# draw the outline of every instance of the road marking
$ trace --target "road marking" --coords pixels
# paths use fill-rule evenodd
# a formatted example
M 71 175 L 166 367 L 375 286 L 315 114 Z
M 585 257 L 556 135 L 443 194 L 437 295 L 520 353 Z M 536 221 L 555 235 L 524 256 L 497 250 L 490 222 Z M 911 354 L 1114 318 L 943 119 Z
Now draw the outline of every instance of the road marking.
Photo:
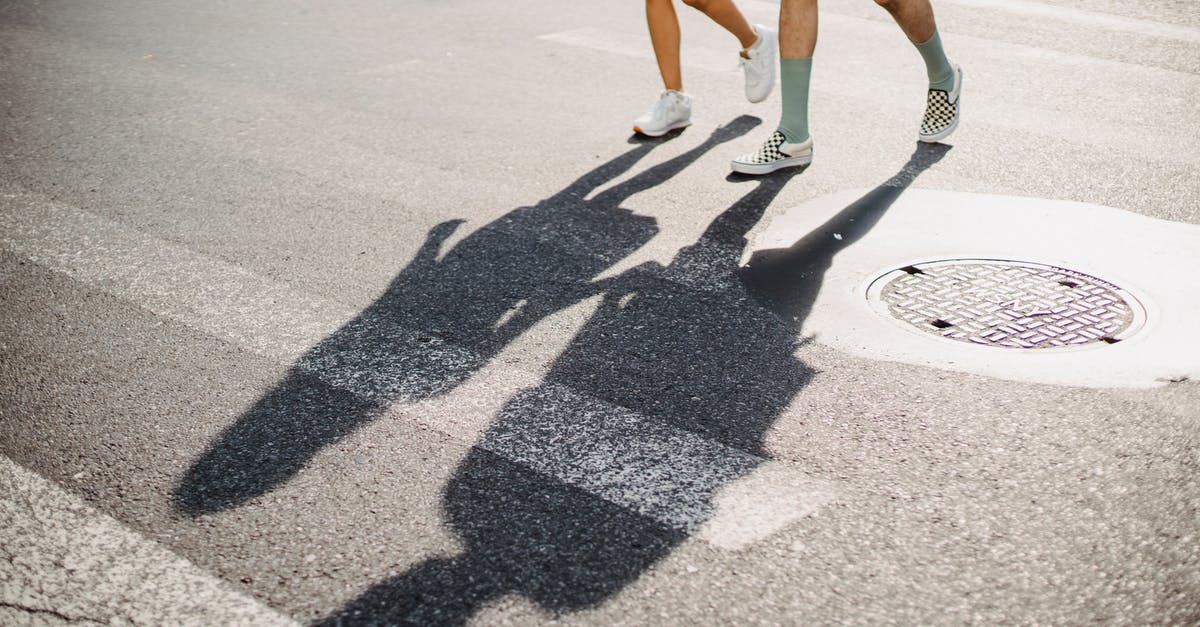
M 464 348 L 348 310 L 342 305 L 308 296 L 233 265 L 148 236 L 91 213 L 28 194 L 14 194 L 0 202 L 0 247 L 162 316 L 242 346 L 251 351 L 302 368 L 331 385 L 368 399 L 391 404 L 386 414 L 428 427 L 489 451 L 677 529 L 693 534 L 707 523 L 716 530 L 700 535 L 721 548 L 743 548 L 810 514 L 834 492 L 829 485 L 811 480 L 799 469 L 771 461 L 553 383 L 545 383 L 542 376 L 485 359 Z M 388 360 L 376 371 L 376 359 L 365 353 L 381 337 L 404 358 Z M 771 510 L 771 524 L 752 524 L 743 516 L 760 515 Z M 334 332 L 342 334 L 337 349 L 320 346 Z M 411 375 L 412 363 L 425 364 L 430 377 Z M 368 369 L 330 366 L 334 362 L 373 365 Z M 763 474 L 789 479 L 775 483 L 753 479 Z M 466 372 L 436 380 L 434 373 Z M 758 502 L 758 510 L 747 510 L 741 503 Z M 798 498 L 797 490 L 811 490 L 812 497 Z M 730 495 L 713 502 L 718 493 Z
M 1083 10 L 1072 7 L 1056 6 L 1025 0 L 942 0 L 948 3 L 974 8 L 991 9 L 1029 17 L 1048 18 L 1109 31 L 1123 32 L 1195 43 L 1200 42 L 1200 29 Z
M 722 486 L 712 500 L 715 511 L 698 532 L 698 536 L 715 546 L 729 550 L 740 550 L 783 529 L 794 521 L 814 514 L 822 507 L 836 499 L 836 494 L 830 484 L 798 478 L 796 474 L 777 464 L 767 464 L 758 467 L 739 480 Z
M 0 623 L 29 624 L 52 617 L 65 622 L 90 622 L 97 624 L 218 625 L 293 625 L 298 624 L 252 598 L 229 589 L 227 584 L 158 544 L 147 539 L 49 481 L 0 455 Z
M 262 278 L 238 266 L 192 252 L 180 246 L 146 236 L 91 213 L 40 200 L 30 195 L 15 195 L 2 201 L 0 244 L 34 262 L 135 303 L 154 314 L 170 318 L 278 360 L 293 361 L 355 314 L 344 306 L 315 298 Z
M 648 37 L 645 33 L 634 34 L 630 31 L 616 31 L 593 27 L 583 27 L 570 30 L 542 35 L 537 39 L 578 47 L 616 54 L 629 57 L 647 60 L 653 62 L 655 57 Z M 727 49 L 719 51 L 710 47 L 693 45 L 681 42 L 681 58 L 685 66 L 717 73 L 732 73 L 738 69 L 736 56 Z

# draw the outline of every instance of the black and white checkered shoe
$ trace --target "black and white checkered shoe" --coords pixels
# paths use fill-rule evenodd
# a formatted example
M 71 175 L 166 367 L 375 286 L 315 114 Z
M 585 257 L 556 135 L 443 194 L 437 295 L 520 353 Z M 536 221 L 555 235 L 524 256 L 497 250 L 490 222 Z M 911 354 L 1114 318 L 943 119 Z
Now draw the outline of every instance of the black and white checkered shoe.
M 934 143 L 946 138 L 956 129 L 960 118 L 962 73 L 961 67 L 956 65 L 954 69 L 954 82 L 952 90 L 948 92 L 941 90 L 929 89 L 927 96 L 927 105 L 919 132 L 919 138 L 920 142 Z
M 758 151 L 737 157 L 730 163 L 733 171 L 745 174 L 766 174 L 783 168 L 803 166 L 811 163 L 813 154 L 813 141 L 811 137 L 801 143 L 787 143 L 786 138 L 782 132 L 776 130 Z

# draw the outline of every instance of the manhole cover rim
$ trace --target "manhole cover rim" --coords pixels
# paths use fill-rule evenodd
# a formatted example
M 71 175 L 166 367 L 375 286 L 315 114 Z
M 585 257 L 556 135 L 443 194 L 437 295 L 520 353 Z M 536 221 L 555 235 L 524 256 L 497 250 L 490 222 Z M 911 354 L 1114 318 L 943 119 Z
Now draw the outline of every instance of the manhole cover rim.
M 858 292 L 866 298 L 870 308 L 879 317 L 889 321 L 892 327 L 903 329 L 916 336 L 939 341 L 948 346 L 963 346 L 996 349 L 1025 354 L 1061 354 L 1066 352 L 1094 350 L 1115 347 L 1135 337 L 1140 337 L 1150 324 L 1150 314 L 1144 298 L 1136 290 L 1123 287 L 1110 280 L 1090 273 L 1051 263 L 989 256 L 963 256 L 949 257 L 928 257 L 886 267 L 871 273 Z M 1093 281 L 1112 292 L 1129 307 L 1132 318 L 1126 327 L 1111 336 L 1112 342 L 1098 340 L 1075 344 L 1032 348 L 990 343 L 982 343 L 948 336 L 922 328 L 910 321 L 897 316 L 881 295 L 885 288 L 898 276 L 909 274 L 905 269 L 947 265 L 964 265 L 969 264 L 1013 266 L 1027 269 L 1048 270 Z

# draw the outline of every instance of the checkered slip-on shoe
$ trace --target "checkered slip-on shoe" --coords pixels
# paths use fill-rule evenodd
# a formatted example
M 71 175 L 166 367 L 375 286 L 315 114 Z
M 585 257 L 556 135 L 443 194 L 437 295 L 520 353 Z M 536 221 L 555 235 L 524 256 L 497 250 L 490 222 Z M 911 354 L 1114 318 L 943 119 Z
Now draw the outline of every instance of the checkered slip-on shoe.
M 730 163 L 733 171 L 745 174 L 767 174 L 783 168 L 803 166 L 811 163 L 813 154 L 813 141 L 811 137 L 802 143 L 787 143 L 784 134 L 777 129 L 758 151 L 737 157 Z
M 934 143 L 944 139 L 954 132 L 959 122 L 961 107 L 961 96 L 962 72 L 961 67 L 956 65 L 954 69 L 954 82 L 952 90 L 948 92 L 941 90 L 929 89 L 927 96 L 927 105 L 919 132 L 919 138 L 920 142 Z

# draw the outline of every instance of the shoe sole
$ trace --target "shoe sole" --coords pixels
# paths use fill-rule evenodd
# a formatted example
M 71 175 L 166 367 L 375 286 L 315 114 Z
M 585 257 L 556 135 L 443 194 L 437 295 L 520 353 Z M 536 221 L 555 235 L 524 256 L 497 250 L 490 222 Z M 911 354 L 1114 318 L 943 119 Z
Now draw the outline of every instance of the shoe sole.
M 733 171 L 738 173 L 756 175 L 767 174 L 785 168 L 806 166 L 812 163 L 812 154 L 808 154 L 780 159 L 767 164 L 751 164 L 734 161 L 730 163 Z
M 635 125 L 632 128 L 634 132 L 650 137 L 660 137 L 674 130 L 687 127 L 693 123 L 689 120 L 677 123 L 676 123 L 658 132 L 651 132 L 644 130 L 639 126 Z
M 773 71 L 768 77 L 767 83 L 769 86 L 761 96 L 755 97 L 748 93 L 746 95 L 747 101 L 753 104 L 759 103 L 765 100 L 770 96 L 777 78 Z

